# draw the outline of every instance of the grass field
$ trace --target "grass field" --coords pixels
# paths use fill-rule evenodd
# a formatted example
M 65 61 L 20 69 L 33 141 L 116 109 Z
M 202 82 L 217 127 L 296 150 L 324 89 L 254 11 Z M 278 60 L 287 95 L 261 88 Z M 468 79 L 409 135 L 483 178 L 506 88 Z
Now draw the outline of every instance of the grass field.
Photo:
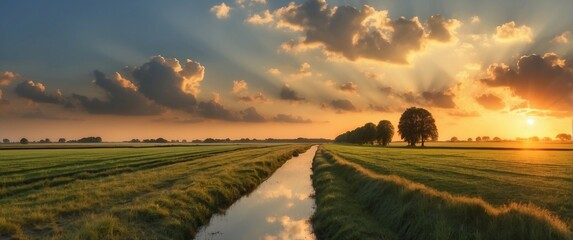
M 198 227 L 206 223 L 212 214 L 223 210 L 243 195 L 250 192 L 296 152 L 303 152 L 309 145 L 278 145 L 273 146 L 251 145 L 192 146 L 151 148 L 50 149 L 4 150 L 0 153 L 0 238 L 29 239 L 171 239 L 192 238 Z
M 323 150 L 315 157 L 313 182 L 316 192 L 317 210 L 312 220 L 317 237 L 324 239 L 367 239 L 371 238 L 428 239 L 466 238 L 473 239 L 570 239 L 573 213 L 573 151 L 488 150 L 470 149 L 424 149 L 365 147 L 341 145 L 324 145 Z

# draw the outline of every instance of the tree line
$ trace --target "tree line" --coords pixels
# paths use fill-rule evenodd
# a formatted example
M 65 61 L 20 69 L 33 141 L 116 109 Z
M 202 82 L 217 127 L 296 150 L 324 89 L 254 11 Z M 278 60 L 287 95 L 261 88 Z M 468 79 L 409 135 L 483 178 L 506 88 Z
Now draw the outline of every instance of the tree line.
M 430 112 L 422 108 L 410 107 L 401 116 L 398 126 L 398 132 L 400 135 L 401 139 L 407 142 L 409 146 L 414 146 L 420 142 L 423 147 L 427 140 L 437 140 L 438 136 L 438 131 L 433 117 Z M 353 130 L 340 134 L 335 138 L 335 142 L 341 143 L 364 144 L 369 144 L 373 145 L 376 141 L 379 145 L 387 146 L 392 140 L 395 129 L 391 122 L 387 120 L 382 120 L 376 125 L 370 122 Z

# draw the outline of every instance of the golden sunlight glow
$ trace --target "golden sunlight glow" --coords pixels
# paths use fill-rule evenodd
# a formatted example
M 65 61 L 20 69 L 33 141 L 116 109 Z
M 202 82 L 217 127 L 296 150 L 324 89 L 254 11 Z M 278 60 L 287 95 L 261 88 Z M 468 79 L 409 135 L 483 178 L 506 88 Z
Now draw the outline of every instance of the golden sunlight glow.
M 527 124 L 531 126 L 532 124 L 533 126 L 535 122 L 533 118 L 529 118 L 525 121 L 527 121 Z

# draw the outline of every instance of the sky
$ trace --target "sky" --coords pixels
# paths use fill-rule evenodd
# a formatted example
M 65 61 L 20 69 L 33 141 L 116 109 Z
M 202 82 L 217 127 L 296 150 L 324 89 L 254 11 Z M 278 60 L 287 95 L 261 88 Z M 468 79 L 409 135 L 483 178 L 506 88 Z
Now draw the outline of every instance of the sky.
M 215 1 L 144 1 L 100 1 L 88 4 L 76 1 L 3 1 L 0 5 L 0 137 L 15 141 L 22 137 L 32 140 L 100 136 L 106 141 L 121 141 L 136 138 L 201 139 L 208 138 L 279 138 L 314 137 L 331 138 L 369 122 L 389 120 L 396 126 L 403 111 L 410 107 L 422 107 L 430 111 L 436 120 L 440 140 L 447 140 L 454 136 L 462 139 L 486 136 L 513 139 L 520 137 L 554 137 L 559 133 L 571 133 L 573 110 L 573 15 L 569 13 L 573 6 L 571 0 L 426 0 L 342 1 L 307 0 L 301 1 L 247 0 Z

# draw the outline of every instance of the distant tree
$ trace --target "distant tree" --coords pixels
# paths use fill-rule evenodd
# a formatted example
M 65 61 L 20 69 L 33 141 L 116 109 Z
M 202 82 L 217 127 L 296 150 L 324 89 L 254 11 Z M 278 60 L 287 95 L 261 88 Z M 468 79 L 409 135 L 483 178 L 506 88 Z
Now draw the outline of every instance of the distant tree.
M 421 141 L 422 146 L 424 146 L 425 141 L 429 139 L 433 140 L 437 140 L 438 136 L 438 131 L 436 126 L 435 121 L 430 112 L 422 108 L 411 107 L 406 110 L 401 116 L 398 127 L 398 131 L 401 136 L 401 138 L 407 142 L 409 146 L 415 146 L 416 143 Z
M 472 138 L 468 138 L 467 140 L 468 142 L 472 142 L 474 140 Z
M 10 143 L 10 140 L 6 138 L 4 140 L 3 138 L 3 143 L 6 144 Z
M 138 139 L 132 139 L 128 142 L 133 143 L 139 143 L 142 142 Z
M 488 136 L 483 136 L 482 139 L 482 141 L 490 141 L 490 137 Z
M 49 138 L 45 138 L 47 139 L 44 139 L 44 143 L 51 143 L 51 140 Z
M 551 141 L 553 140 L 549 137 L 545 137 L 541 140 L 547 142 Z
M 202 143 L 202 141 L 198 139 L 194 139 L 196 140 L 192 140 L 192 143 Z
M 187 143 L 187 141 L 188 140 L 184 139 L 180 141 L 183 143 Z
M 28 144 L 29 143 L 28 139 L 24 138 L 23 137 L 20 141 L 21 144 Z
M 58 143 L 65 143 L 66 141 L 66 139 L 64 138 L 59 138 Z
M 79 143 L 100 143 L 102 142 L 102 138 L 100 137 L 86 137 L 82 138 L 76 141 Z
M 216 142 L 215 139 L 211 138 L 207 138 L 202 142 L 205 143 L 215 143 Z
M 493 141 L 498 142 L 502 141 L 500 140 L 502 139 L 498 137 L 494 137 L 493 140 Z
M 482 138 L 478 136 L 479 137 L 476 137 L 475 141 L 480 142 L 482 141 Z
M 376 141 L 380 144 L 384 146 L 386 146 L 391 142 L 394 135 L 394 131 L 395 131 L 394 127 L 390 121 L 386 120 L 381 120 L 376 127 Z
M 370 123 L 367 123 L 362 127 L 360 131 L 361 133 L 361 143 L 364 144 L 369 144 L 373 145 L 376 140 L 377 134 L 376 130 L 376 126 L 374 123 L 368 122 Z
M 529 138 L 530 141 L 537 142 L 539 141 L 539 137 L 535 136 L 533 136 Z
M 572 140 L 572 136 L 571 134 L 561 133 L 556 136 L 556 139 L 559 139 L 561 141 L 570 141 Z
M 449 140 L 452 142 L 456 142 L 460 140 L 458 138 L 454 136 L 455 137 L 453 137 Z

